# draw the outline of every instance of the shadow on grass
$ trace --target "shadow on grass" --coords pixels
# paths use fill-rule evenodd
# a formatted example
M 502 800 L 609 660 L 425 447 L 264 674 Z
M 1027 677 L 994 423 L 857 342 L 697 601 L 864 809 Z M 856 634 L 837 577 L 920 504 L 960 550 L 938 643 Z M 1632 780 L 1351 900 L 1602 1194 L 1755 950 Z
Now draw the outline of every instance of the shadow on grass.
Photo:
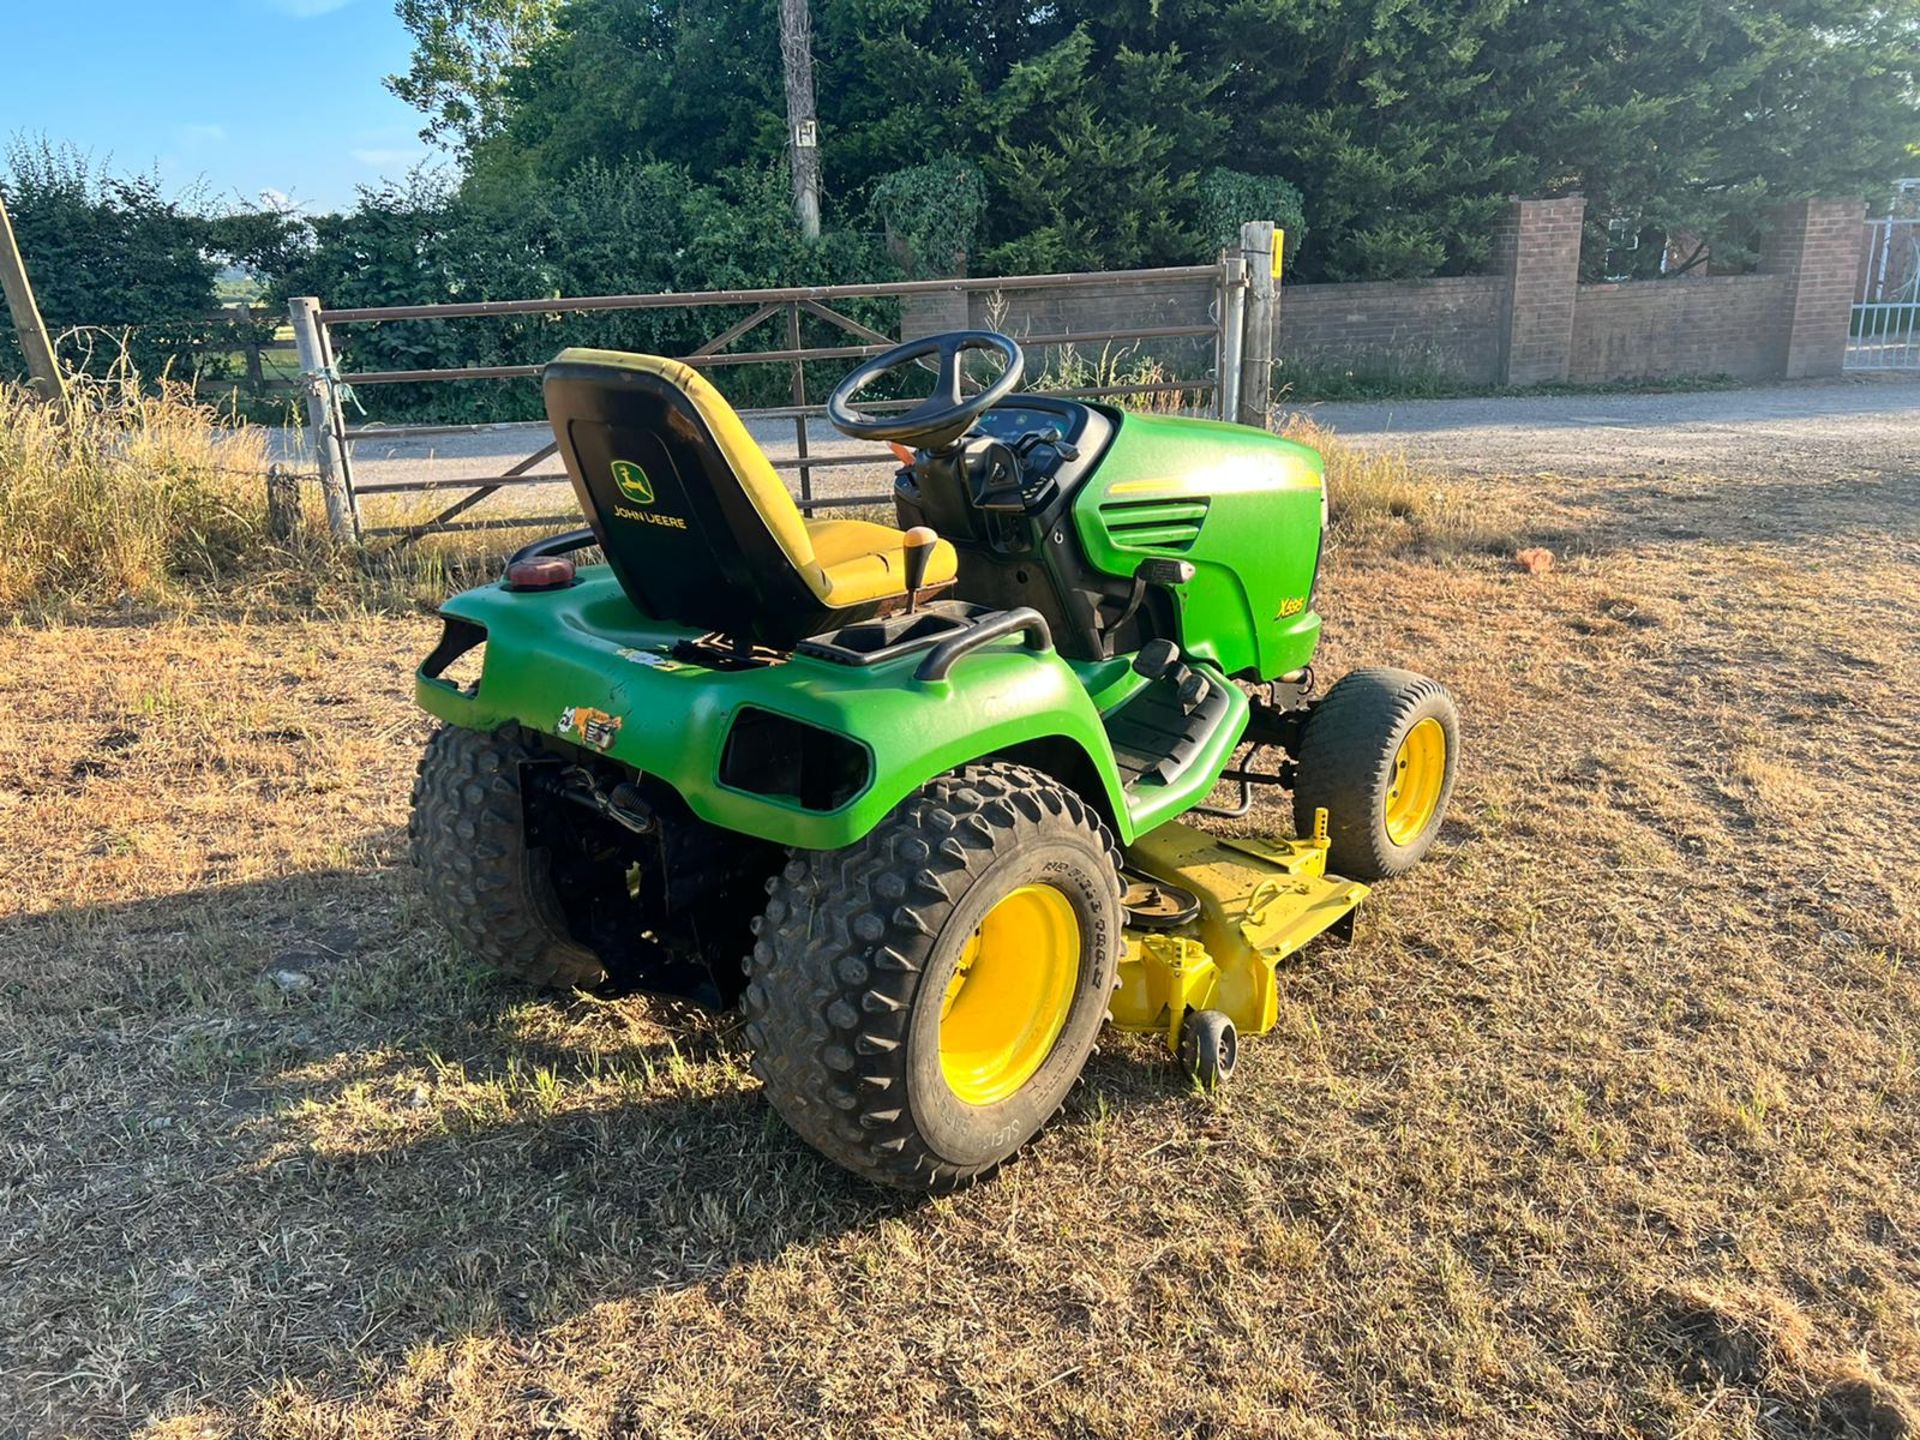
M 911 1215 L 930 1201 L 864 1184 L 804 1146 L 765 1105 L 729 1018 L 650 999 L 544 995 L 500 982 L 451 952 L 404 872 L 339 870 L 0 922 L 0 1130 L 22 1167 L 4 1186 L 15 1222 L 0 1245 L 0 1330 L 14 1337 L 14 1357 L 0 1367 L 0 1406 L 80 1429 L 125 1429 L 169 1392 L 199 1407 L 241 1414 L 278 1381 L 341 1398 L 364 1392 L 370 1372 L 425 1346 L 476 1336 L 525 1341 L 592 1308 L 704 1286 Z M 1109 1097 L 1178 1087 L 1177 1073 L 1104 1046 L 1091 1088 Z M 1090 1122 L 1098 1102 L 1082 1097 L 1062 1123 Z
M 0 1131 L 20 1165 L 3 1186 L 13 1220 L 0 1247 L 0 1330 L 12 1335 L 15 1358 L 0 1367 L 0 1398 L 16 1385 L 13 1409 L 83 1426 L 137 1421 L 145 1398 L 185 1390 L 200 1404 L 244 1409 L 248 1395 L 281 1376 L 325 1392 L 364 1381 L 363 1365 L 468 1334 L 526 1336 L 595 1305 L 694 1286 L 910 1212 L 923 1201 L 863 1184 L 804 1147 L 765 1106 L 725 1020 L 648 1000 L 545 996 L 499 983 L 451 953 L 403 873 L 339 871 L 0 922 Z

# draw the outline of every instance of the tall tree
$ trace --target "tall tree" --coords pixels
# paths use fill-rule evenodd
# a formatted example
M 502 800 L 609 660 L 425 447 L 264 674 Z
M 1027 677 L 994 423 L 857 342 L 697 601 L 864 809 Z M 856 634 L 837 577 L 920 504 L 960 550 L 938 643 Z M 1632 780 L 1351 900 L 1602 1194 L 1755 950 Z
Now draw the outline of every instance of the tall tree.
M 563 0 L 396 0 L 396 13 L 415 41 L 408 72 L 386 78 L 385 85 L 394 94 L 428 116 L 422 139 L 453 143 L 465 151 L 496 130 L 502 118 L 506 75 L 551 33 Z
M 836 182 L 826 207 L 836 224 L 878 228 L 866 204 L 881 176 L 943 157 L 972 163 L 986 179 L 981 265 L 1134 264 L 1201 259 L 1211 247 L 1195 205 L 1198 180 L 1217 168 L 1291 180 L 1303 193 L 1309 235 L 1293 270 L 1302 279 L 1389 278 L 1470 271 L 1486 261 L 1494 217 L 1509 194 L 1586 193 L 1593 227 L 1588 265 L 1603 263 L 1607 222 L 1704 237 L 1721 261 L 1738 261 L 1771 199 L 1822 190 L 1863 193 L 1902 172 L 1920 135 L 1920 0 L 1620 0 L 1600 6 L 1564 0 L 974 0 L 811 0 L 821 160 Z M 634 157 L 680 164 L 702 179 L 776 163 L 791 150 L 777 0 L 557 0 L 552 32 L 495 80 L 497 122 L 474 144 L 471 183 L 562 177 L 585 160 Z
M 1913 168 L 1920 131 L 1920 5 L 1913 0 L 1720 0 L 1688 3 L 1546 7 L 1522 5 L 1494 40 L 1492 52 L 1510 113 L 1498 139 L 1530 159 L 1530 187 L 1581 192 L 1587 197 L 1589 274 L 1605 262 L 1608 222 L 1658 238 L 1685 236 L 1723 264 L 1745 258 L 1764 223 L 1764 207 L 1781 198 L 1819 193 L 1863 195 Z M 1656 265 L 1664 244 L 1641 247 L 1647 265 Z

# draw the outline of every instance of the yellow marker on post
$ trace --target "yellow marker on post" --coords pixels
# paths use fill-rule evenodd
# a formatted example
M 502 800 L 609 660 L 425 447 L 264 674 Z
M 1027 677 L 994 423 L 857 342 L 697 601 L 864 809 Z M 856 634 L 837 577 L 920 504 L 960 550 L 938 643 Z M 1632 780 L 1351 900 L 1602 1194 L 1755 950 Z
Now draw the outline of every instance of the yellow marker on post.
M 1276 226 L 1274 230 L 1271 258 L 1271 275 L 1277 286 L 1282 279 L 1284 246 L 1286 233 L 1283 228 Z

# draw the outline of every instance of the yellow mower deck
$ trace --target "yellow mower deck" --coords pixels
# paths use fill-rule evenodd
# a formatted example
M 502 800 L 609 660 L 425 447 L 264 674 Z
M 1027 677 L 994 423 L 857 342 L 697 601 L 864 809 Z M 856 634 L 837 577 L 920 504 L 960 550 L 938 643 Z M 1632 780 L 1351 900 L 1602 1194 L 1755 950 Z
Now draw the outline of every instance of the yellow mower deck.
M 1218 838 L 1177 821 L 1164 824 L 1136 842 L 1127 852 L 1129 867 L 1194 893 L 1201 905 L 1194 920 L 1170 930 L 1127 929 L 1111 1023 L 1124 1031 L 1163 1033 L 1178 1052 L 1183 1017 L 1190 1011 L 1221 1010 L 1242 1034 L 1266 1033 L 1278 1019 L 1276 965 L 1328 929 L 1345 924 L 1370 887 L 1324 874 L 1328 848 L 1323 810 L 1310 839 Z

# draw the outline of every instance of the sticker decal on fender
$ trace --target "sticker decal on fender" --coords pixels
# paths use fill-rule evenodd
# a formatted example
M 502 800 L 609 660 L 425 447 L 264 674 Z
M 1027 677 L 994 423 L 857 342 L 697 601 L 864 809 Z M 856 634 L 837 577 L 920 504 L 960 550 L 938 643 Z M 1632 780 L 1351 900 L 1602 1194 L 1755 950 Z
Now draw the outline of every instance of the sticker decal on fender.
M 628 662 L 667 672 L 677 671 L 686 668 L 682 663 L 657 650 L 646 650 L 629 647 L 623 647 L 616 650 L 617 655 Z
M 603 753 L 611 747 L 624 723 L 623 718 L 595 708 L 584 706 L 570 706 L 562 711 L 557 728 L 560 735 L 576 735 L 580 742 Z

